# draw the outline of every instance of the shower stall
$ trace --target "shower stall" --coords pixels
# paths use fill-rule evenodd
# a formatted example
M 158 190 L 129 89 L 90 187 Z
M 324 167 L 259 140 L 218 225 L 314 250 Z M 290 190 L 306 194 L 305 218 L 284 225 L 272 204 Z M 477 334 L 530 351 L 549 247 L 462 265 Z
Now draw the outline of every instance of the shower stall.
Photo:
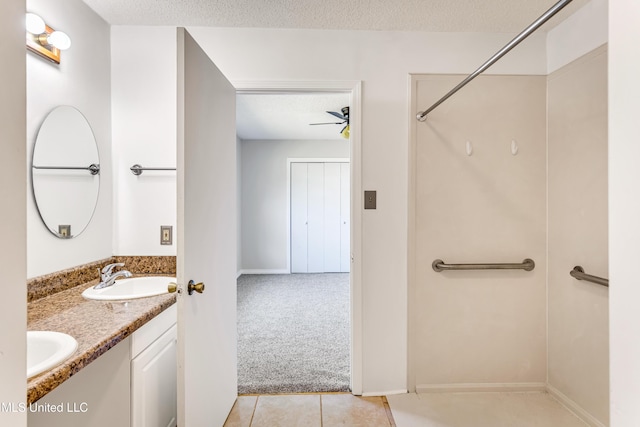
M 482 75 L 430 112 L 425 121 L 413 121 L 411 126 L 410 159 L 409 254 L 409 378 L 409 389 L 421 395 L 456 392 L 519 392 L 544 395 L 568 408 L 588 425 L 607 426 L 609 421 L 608 251 L 607 176 L 607 51 L 604 45 L 547 76 L 533 75 Z M 458 75 L 411 75 L 412 115 L 437 101 L 465 77 Z

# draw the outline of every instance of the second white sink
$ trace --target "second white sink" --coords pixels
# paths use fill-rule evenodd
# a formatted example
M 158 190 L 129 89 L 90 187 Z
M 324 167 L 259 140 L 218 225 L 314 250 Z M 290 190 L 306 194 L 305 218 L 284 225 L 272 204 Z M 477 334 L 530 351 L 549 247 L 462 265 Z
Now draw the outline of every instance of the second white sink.
M 158 276 L 147 276 L 143 277 L 127 278 L 114 281 L 114 285 L 100 289 L 88 288 L 82 294 L 83 297 L 94 300 L 124 300 L 141 298 L 155 296 L 168 293 L 168 285 L 172 282 L 176 282 L 176 277 Z
M 68 335 L 63 333 L 51 331 L 27 331 L 27 378 L 31 377 L 50 369 L 60 364 L 75 352 L 78 345 L 76 339 Z

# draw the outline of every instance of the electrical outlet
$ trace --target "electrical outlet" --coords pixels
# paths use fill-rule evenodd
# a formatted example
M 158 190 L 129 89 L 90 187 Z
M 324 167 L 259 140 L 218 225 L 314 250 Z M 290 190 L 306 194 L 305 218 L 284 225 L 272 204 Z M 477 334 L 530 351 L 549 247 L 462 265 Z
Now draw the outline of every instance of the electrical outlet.
M 172 245 L 172 226 L 161 226 L 161 237 L 160 244 L 163 245 Z

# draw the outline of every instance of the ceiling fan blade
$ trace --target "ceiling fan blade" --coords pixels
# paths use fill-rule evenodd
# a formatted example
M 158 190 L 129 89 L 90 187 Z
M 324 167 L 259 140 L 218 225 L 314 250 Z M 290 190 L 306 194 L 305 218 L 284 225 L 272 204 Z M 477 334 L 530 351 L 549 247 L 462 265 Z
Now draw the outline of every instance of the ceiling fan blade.
M 324 125 L 343 124 L 346 122 L 330 122 L 326 123 L 311 123 L 308 125 Z
M 345 120 L 346 122 L 347 118 L 346 117 L 339 113 L 331 111 L 328 111 L 326 112 L 342 120 Z

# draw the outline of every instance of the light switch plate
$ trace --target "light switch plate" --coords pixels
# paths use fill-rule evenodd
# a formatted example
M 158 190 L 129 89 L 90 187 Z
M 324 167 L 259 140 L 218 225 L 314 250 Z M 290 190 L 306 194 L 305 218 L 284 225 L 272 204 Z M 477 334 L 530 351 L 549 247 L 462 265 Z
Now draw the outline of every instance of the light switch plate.
M 69 225 L 59 225 L 58 228 L 58 233 L 59 237 L 64 238 L 71 238 L 71 226 Z
M 364 194 L 365 199 L 364 202 L 364 209 L 376 209 L 377 201 L 376 191 L 365 191 Z
M 161 235 L 160 244 L 163 245 L 172 245 L 172 226 L 161 226 Z

